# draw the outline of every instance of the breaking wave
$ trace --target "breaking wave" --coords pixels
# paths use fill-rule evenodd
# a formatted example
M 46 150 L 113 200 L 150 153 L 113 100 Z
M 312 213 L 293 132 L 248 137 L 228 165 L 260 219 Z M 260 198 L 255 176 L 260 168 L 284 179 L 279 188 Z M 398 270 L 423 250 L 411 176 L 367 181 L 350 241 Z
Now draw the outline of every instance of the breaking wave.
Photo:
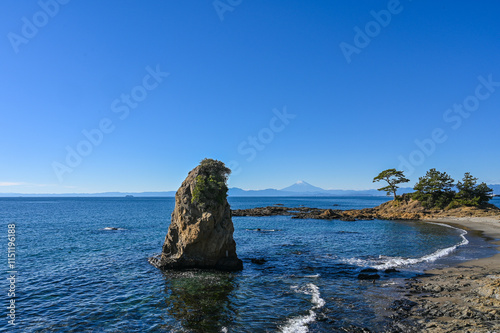
M 409 258 L 385 256 L 381 255 L 377 258 L 369 259 L 352 258 L 342 260 L 346 263 L 362 267 L 371 267 L 380 270 L 409 266 L 426 262 L 433 262 L 452 253 L 459 247 L 468 244 L 469 242 L 465 236 L 467 231 L 444 224 L 436 223 L 431 223 L 434 224 L 439 225 L 455 229 L 460 231 L 461 242 L 453 246 L 441 249 L 439 249 L 432 253 L 418 258 Z
M 297 286 L 292 287 L 296 292 L 311 295 L 311 299 L 312 307 L 308 312 L 308 314 L 301 316 L 289 319 L 285 325 L 280 328 L 282 333 L 305 333 L 309 331 L 307 324 L 308 325 L 316 320 L 316 310 L 321 308 L 325 305 L 325 301 L 321 297 L 318 287 L 312 283 L 308 283 L 305 287 L 300 288 Z

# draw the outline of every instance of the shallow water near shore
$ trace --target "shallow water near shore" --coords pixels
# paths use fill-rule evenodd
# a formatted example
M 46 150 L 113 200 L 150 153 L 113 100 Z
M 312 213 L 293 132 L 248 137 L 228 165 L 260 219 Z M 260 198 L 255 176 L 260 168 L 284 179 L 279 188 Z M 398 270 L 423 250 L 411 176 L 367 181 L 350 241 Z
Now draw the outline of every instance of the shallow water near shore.
M 384 309 L 400 294 L 397 287 L 406 278 L 414 276 L 425 269 L 454 264 L 496 253 L 495 247 L 473 233 L 438 224 L 402 221 L 359 221 L 295 220 L 288 217 L 233 217 L 238 256 L 244 261 L 244 270 L 237 273 L 225 273 L 210 271 L 171 271 L 164 274 L 147 263 L 147 258 L 160 251 L 167 231 L 174 206 L 174 198 L 137 198 L 0 198 L 1 220 L 5 233 L 9 224 L 16 224 L 16 262 L 18 274 L 16 284 L 16 310 L 17 330 L 25 332 L 123 332 L 130 331 L 153 332 L 329 332 L 351 327 L 366 327 L 379 332 L 388 322 Z M 326 198 L 228 198 L 233 209 L 282 204 L 288 207 L 304 206 L 321 208 L 348 209 L 373 207 L 388 200 L 382 197 L 330 197 Z M 368 267 L 377 267 L 382 278 L 374 283 L 356 279 L 361 270 Z M 0 304 L 8 304 L 7 293 L 1 293 Z M 0 329 L 8 330 L 7 321 L 1 320 Z M 384 273 L 386 268 L 395 268 L 400 272 Z M 0 243 L 5 250 L 7 246 L 5 237 Z M 7 277 L 6 263 L 2 273 Z

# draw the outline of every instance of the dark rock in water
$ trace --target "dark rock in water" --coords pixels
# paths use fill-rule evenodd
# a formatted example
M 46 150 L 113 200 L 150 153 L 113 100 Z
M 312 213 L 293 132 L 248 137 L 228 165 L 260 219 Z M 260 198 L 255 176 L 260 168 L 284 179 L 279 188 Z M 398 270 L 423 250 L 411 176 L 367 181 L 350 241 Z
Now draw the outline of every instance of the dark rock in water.
M 371 274 L 361 273 L 358 275 L 358 279 L 361 280 L 375 280 L 380 279 L 380 275 L 376 274 Z
M 227 190 L 226 181 L 230 170 L 220 161 L 205 159 L 201 164 L 191 171 L 178 190 L 175 197 L 175 206 L 166 238 L 163 247 L 161 256 L 150 258 L 149 262 L 156 267 L 163 269 L 201 268 L 231 271 L 241 270 L 243 266 L 242 262 L 236 255 L 236 244 L 233 238 L 234 227 L 232 222 L 230 206 L 227 201 Z
M 388 273 L 395 273 L 400 272 L 400 271 L 394 268 L 391 268 L 387 269 L 383 272 Z
M 267 260 L 263 258 L 253 258 L 252 257 L 251 262 L 255 264 L 262 265 L 267 262 Z
M 331 209 L 326 209 L 328 210 L 325 210 L 320 214 L 319 215 L 320 218 L 325 219 L 340 219 L 341 217 L 341 215 L 337 214 L 339 213 Z
M 342 330 L 343 332 L 352 333 L 372 333 L 369 329 L 362 327 L 361 327 L 354 325 L 350 325 L 347 327 L 343 327 Z
M 378 272 L 378 270 L 373 268 L 364 268 L 366 269 L 362 269 L 361 272 L 364 273 L 374 273 Z
M 410 299 L 402 299 L 394 301 L 391 307 L 392 310 L 395 310 L 399 312 L 406 312 L 410 311 L 413 307 L 417 305 L 417 303 L 409 300 Z

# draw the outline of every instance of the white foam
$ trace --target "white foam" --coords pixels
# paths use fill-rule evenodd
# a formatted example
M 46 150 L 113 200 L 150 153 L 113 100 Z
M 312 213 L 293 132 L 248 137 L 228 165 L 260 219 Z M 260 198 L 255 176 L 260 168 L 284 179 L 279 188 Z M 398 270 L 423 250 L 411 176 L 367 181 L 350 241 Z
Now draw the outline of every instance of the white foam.
M 307 315 L 297 317 L 289 319 L 285 325 L 280 328 L 282 333 L 305 333 L 309 331 L 307 324 L 308 325 L 316 320 L 316 314 L 314 310 L 321 308 L 325 305 L 325 301 L 321 298 L 320 294 L 319 289 L 315 284 L 309 283 L 303 288 L 299 288 L 296 286 L 292 286 L 292 289 L 294 289 L 298 292 L 310 295 L 312 295 L 311 299 L 312 307 L 309 311 Z
M 345 259 L 343 261 L 349 264 L 361 267 L 366 267 L 368 266 L 379 270 L 383 270 L 391 268 L 401 267 L 413 265 L 425 262 L 433 262 L 454 252 L 459 247 L 468 244 L 469 242 L 465 236 L 467 231 L 443 224 L 433 223 L 439 225 L 444 226 L 458 230 L 461 232 L 460 236 L 463 240 L 461 242 L 451 247 L 440 249 L 432 253 L 419 258 L 407 258 L 399 257 L 379 256 L 378 260 L 374 259 L 371 260 L 355 258 Z
M 320 276 L 319 272 L 318 274 L 310 275 L 306 275 L 303 277 L 308 278 L 316 278 L 320 277 Z
M 247 231 L 252 231 L 267 232 L 273 232 L 280 231 L 280 229 L 263 229 L 257 228 L 259 229 L 244 229 Z

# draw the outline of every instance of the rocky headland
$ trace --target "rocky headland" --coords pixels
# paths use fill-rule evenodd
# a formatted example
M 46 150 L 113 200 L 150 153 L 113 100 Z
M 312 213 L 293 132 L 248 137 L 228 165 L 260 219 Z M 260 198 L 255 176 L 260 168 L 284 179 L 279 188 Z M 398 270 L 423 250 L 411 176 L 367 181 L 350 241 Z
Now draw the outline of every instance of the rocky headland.
M 320 219 L 349 221 L 381 219 L 388 220 L 422 220 L 453 217 L 461 218 L 466 217 L 486 217 L 497 218 L 500 222 L 500 208 L 490 204 L 485 205 L 481 207 L 460 207 L 446 210 L 434 208 L 430 209 L 426 208 L 418 201 L 404 195 L 400 201 L 390 201 L 373 208 L 367 208 L 354 210 L 324 209 L 304 207 L 285 207 L 280 205 L 254 208 L 233 210 L 232 216 L 264 216 L 287 215 L 295 219 Z

